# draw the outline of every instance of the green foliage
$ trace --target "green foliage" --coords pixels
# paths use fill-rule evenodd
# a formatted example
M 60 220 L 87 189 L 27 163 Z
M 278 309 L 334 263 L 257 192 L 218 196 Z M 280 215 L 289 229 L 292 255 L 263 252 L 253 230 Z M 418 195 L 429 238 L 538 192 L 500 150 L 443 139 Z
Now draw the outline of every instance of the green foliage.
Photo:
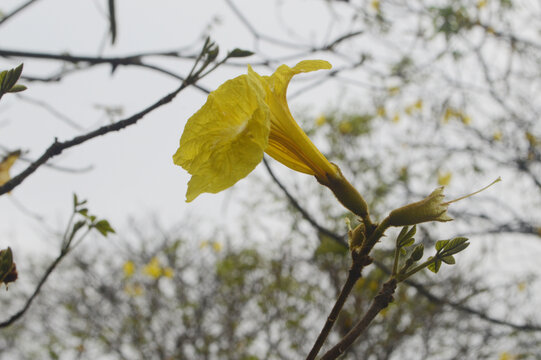
M 89 208 L 83 207 L 87 202 L 87 200 L 79 200 L 76 194 L 73 194 L 73 208 L 74 214 L 82 215 L 84 219 L 76 222 L 73 226 L 70 238 L 71 240 L 79 230 L 85 226 L 87 226 L 89 230 L 92 229 L 96 229 L 102 236 L 107 237 L 111 233 L 115 233 L 115 231 L 110 224 L 107 219 L 98 219 L 97 216 L 89 214 L 88 209 Z
M 254 52 L 242 49 L 236 48 L 229 53 L 228 52 L 228 57 L 231 58 L 239 58 L 252 56 L 254 53 Z
M 469 30 L 474 25 L 473 21 L 469 17 L 466 8 L 461 6 L 457 8 L 453 6 L 445 6 L 447 7 L 437 8 L 435 7 L 430 10 L 434 13 L 434 25 L 436 33 L 443 33 L 448 40 L 452 36 L 457 34 L 463 30 Z
M 13 256 L 12 251 L 10 247 L 0 251 L 0 285 L 5 284 L 7 289 L 8 283 L 13 282 L 17 279 L 17 275 L 16 266 L 13 260 Z
M 399 248 L 408 247 L 414 244 L 415 240 L 413 237 L 415 235 L 416 231 L 416 225 L 413 225 L 409 231 L 408 230 L 408 226 L 404 226 L 398 236 L 396 242 L 396 246 Z
M 20 92 L 26 90 L 26 86 L 18 84 L 17 83 L 22 73 L 23 68 L 23 64 L 21 64 L 15 68 L 8 70 L 2 71 L 0 74 L 0 99 L 4 94 L 9 93 Z
M 427 260 L 429 263 L 427 267 L 431 272 L 437 273 L 440 268 L 442 263 L 445 263 L 449 265 L 453 265 L 456 263 L 455 259 L 452 255 L 456 254 L 461 251 L 467 248 L 469 245 L 468 239 L 463 237 L 459 237 L 449 240 L 443 240 L 437 241 L 435 245 L 436 253 L 437 254 Z

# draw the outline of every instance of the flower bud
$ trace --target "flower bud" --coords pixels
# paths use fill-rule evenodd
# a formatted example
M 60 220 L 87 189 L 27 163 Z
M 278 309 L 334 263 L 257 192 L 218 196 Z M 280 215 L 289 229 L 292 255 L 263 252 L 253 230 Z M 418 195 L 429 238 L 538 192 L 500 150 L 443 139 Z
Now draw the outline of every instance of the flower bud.
M 349 246 L 352 251 L 358 249 L 360 249 L 365 239 L 365 229 L 364 224 L 359 224 L 358 226 L 348 232 L 349 240 Z
M 389 215 L 389 222 L 391 226 L 400 226 L 413 225 L 429 221 L 437 221 L 444 222 L 454 220 L 447 214 L 447 210 L 449 203 L 443 201 L 444 197 L 443 191 L 444 187 L 443 186 L 434 190 L 429 196 L 422 200 L 402 207 L 394 210 Z

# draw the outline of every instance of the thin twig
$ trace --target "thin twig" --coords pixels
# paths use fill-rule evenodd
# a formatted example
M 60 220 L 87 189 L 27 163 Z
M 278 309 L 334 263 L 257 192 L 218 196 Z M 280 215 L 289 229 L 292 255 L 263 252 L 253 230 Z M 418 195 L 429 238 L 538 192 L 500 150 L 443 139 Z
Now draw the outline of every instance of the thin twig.
M 354 259 L 350 269 L 345 283 L 323 327 L 306 360 L 314 360 L 319 352 L 328 336 L 344 305 L 346 300 L 358 279 L 361 277 L 361 273 L 363 268 L 366 264 L 363 263 Z
M 39 0 L 30 0 L 28 1 L 17 8 L 10 13 L 0 19 L 0 25 L 1 25 L 5 22 L 10 19 L 17 14 L 23 10 L 27 7 L 37 2 Z
M 96 137 L 101 136 L 114 131 L 118 131 L 132 125 L 149 113 L 162 106 L 170 102 L 183 90 L 198 79 L 193 78 L 189 78 L 181 84 L 179 88 L 165 96 L 150 106 L 128 118 L 119 121 L 110 125 L 103 126 L 95 130 L 83 135 L 75 137 L 68 141 L 60 142 L 56 139 L 42 155 L 42 156 L 32 163 L 22 172 L 0 187 L 0 195 L 7 193 L 23 182 L 29 176 L 37 170 L 42 165 L 55 156 L 59 155 L 64 150 L 74 146 L 78 145 Z
M 340 342 L 323 355 L 322 360 L 332 360 L 337 358 L 347 350 L 353 343 L 368 327 L 372 321 L 380 311 L 386 308 L 393 299 L 393 295 L 397 284 L 396 279 L 392 278 L 383 285 L 382 289 L 374 299 L 370 307 L 362 318 L 348 333 Z
M 27 300 L 24 306 L 20 310 L 5 321 L 0 323 L 0 328 L 6 327 L 12 324 L 25 314 L 26 311 L 28 310 L 32 303 L 39 293 L 42 287 L 45 283 L 51 274 L 64 257 L 69 253 L 69 249 L 63 249 L 57 258 L 53 261 L 44 274 L 40 280 L 36 288 L 31 296 Z

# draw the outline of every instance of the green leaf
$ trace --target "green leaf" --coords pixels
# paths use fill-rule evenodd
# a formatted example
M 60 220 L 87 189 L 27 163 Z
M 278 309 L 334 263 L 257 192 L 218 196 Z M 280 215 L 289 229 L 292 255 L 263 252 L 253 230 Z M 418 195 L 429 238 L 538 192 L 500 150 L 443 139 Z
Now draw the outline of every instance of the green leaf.
M 73 225 L 72 234 L 73 235 L 85 225 L 86 225 L 86 221 L 84 220 L 80 220 Z
M 463 250 L 467 247 L 469 246 L 468 239 L 464 237 L 458 237 L 448 241 L 448 242 L 444 248 L 443 251 L 446 255 L 452 255 L 457 253 Z
M 410 257 L 413 261 L 418 261 L 422 258 L 424 251 L 424 245 L 422 244 L 418 244 L 414 249 Z
M 23 85 L 19 84 L 16 84 L 7 92 L 12 93 L 21 92 L 27 89 L 27 87 Z
M 440 260 L 447 264 L 452 265 L 454 265 L 456 263 L 455 258 L 451 255 L 447 256 L 444 257 Z
M 0 252 L 0 279 L 3 279 L 4 275 L 8 273 L 11 269 L 13 265 L 13 258 L 12 251 L 10 247 L 6 248 L 8 249 L 2 250 Z
M 397 237 L 397 247 L 398 245 L 398 244 L 405 236 L 408 230 L 408 226 L 404 226 L 401 230 L 398 236 Z
M 0 74 L 0 93 L 5 93 L 9 91 L 16 83 L 20 77 L 23 68 L 23 64 L 21 64 L 17 67 L 6 71 L 2 71 Z
M 438 252 L 444 248 L 448 243 L 451 240 L 440 240 L 436 242 L 435 247 L 436 251 L 438 251 Z
M 437 273 L 439 270 L 441 266 L 442 261 L 438 259 L 434 262 L 428 265 L 427 268 L 431 271 L 435 273 Z
M 409 231 L 407 226 L 403 227 L 400 233 L 397 238 L 397 247 L 401 248 L 402 247 L 407 247 L 413 245 L 415 241 L 413 238 L 416 232 L 416 226 L 414 225 Z
M 415 239 L 413 238 L 409 238 L 411 239 L 404 240 L 401 245 L 401 247 L 408 247 L 414 244 L 415 243 Z
M 247 50 L 236 48 L 235 49 L 231 51 L 228 55 L 228 57 L 235 58 L 246 57 L 250 56 L 254 54 L 255 53 Z
M 78 213 L 85 217 L 88 217 L 88 210 L 87 208 L 83 208 L 77 211 L 77 213 Z
M 107 237 L 108 233 L 115 233 L 115 231 L 111 226 L 107 220 L 101 220 L 97 222 L 94 226 L 104 237 Z

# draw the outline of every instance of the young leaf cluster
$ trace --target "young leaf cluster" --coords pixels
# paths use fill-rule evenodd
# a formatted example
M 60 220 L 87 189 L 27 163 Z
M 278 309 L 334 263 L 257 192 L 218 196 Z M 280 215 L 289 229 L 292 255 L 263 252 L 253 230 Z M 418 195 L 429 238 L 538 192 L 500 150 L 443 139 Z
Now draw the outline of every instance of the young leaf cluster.
M 412 268 L 411 267 L 423 257 L 424 251 L 424 244 L 419 244 L 413 248 L 409 256 L 404 262 L 402 267 L 398 270 L 400 257 L 407 254 L 406 248 L 414 245 L 415 241 L 413 237 L 416 232 L 416 226 L 409 228 L 404 226 L 398 236 L 396 242 L 395 257 L 392 274 L 398 281 L 402 281 L 424 268 L 428 268 L 432 272 L 437 273 L 443 263 L 453 265 L 456 261 L 454 255 L 468 247 L 469 243 L 467 238 L 459 237 L 448 240 L 441 240 L 436 242 L 435 246 L 436 254 L 430 257 L 424 262 Z
M 103 219 L 98 219 L 97 216 L 90 214 L 87 207 L 85 207 L 87 200 L 80 200 L 75 193 L 73 196 L 73 212 L 71 216 L 63 238 L 62 253 L 67 253 L 75 246 L 81 242 L 92 229 L 95 229 L 106 238 L 109 233 L 113 233 L 115 232 L 107 220 Z M 86 231 L 80 235 L 76 241 L 74 241 L 75 237 L 85 227 Z M 82 219 L 74 222 L 76 216 L 82 217 Z
M 73 195 L 73 208 L 74 214 L 79 214 L 84 218 L 76 222 L 73 226 L 71 233 L 71 239 L 77 231 L 86 226 L 87 226 L 88 230 L 95 229 L 102 235 L 106 238 L 109 233 L 115 233 L 114 230 L 106 219 L 98 219 L 97 216 L 89 214 L 87 206 L 85 207 L 87 200 L 79 200 L 76 194 Z
M 17 83 L 22 73 L 23 63 L 15 68 L 8 70 L 2 71 L 0 74 L 0 98 L 7 93 L 11 93 L 20 92 L 26 90 L 26 86 Z

